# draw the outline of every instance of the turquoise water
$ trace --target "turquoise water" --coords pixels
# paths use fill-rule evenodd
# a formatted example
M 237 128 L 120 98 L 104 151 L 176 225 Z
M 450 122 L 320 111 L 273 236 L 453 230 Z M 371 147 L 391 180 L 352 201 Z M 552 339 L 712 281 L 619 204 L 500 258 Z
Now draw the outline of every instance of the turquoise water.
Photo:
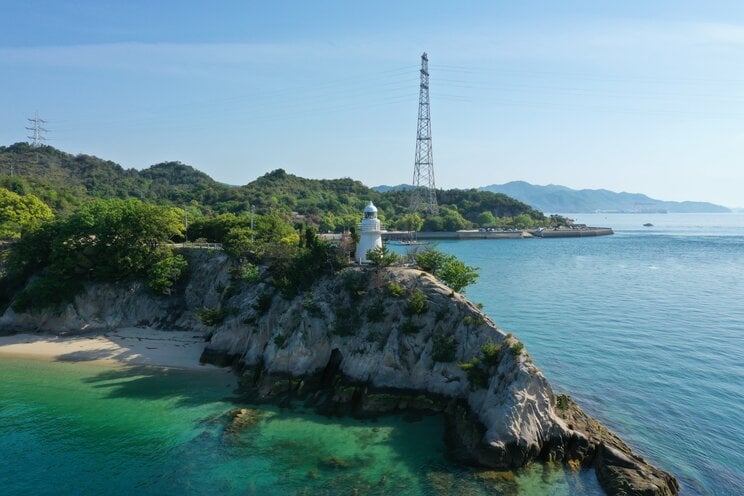
M 616 236 L 582 239 L 487 240 L 439 244 L 480 269 L 480 281 L 467 292 L 505 329 L 518 335 L 556 388 L 567 391 L 650 460 L 673 472 L 683 485 L 683 495 L 740 495 L 744 486 L 744 303 L 744 216 L 623 216 L 601 215 L 576 220 L 615 227 Z M 592 472 L 568 473 L 562 467 L 535 465 L 517 474 L 496 474 L 495 481 L 447 462 L 440 416 L 412 419 L 385 417 L 373 421 L 323 417 L 304 410 L 260 406 L 254 424 L 235 434 L 228 429 L 227 412 L 236 407 L 250 407 L 235 397 L 235 378 L 228 372 L 161 371 L 147 368 L 107 368 L 96 364 L 25 360 L 0 356 L 0 494 L 277 495 L 283 494 L 506 495 L 601 495 Z M 650 221 L 655 227 L 640 227 Z
M 480 268 L 480 281 L 466 292 L 473 301 L 483 303 L 485 311 L 503 328 L 519 336 L 556 389 L 569 391 L 589 412 L 603 421 L 647 458 L 676 474 L 686 495 L 744 495 L 744 279 L 744 215 L 635 215 L 575 215 L 579 222 L 615 227 L 616 236 L 580 239 L 486 240 L 440 243 L 439 247 Z M 654 227 L 641 227 L 649 221 Z
M 202 495 L 389 495 L 404 496 L 435 495 L 545 495 L 596 494 L 599 490 L 591 472 L 571 473 L 557 465 L 535 465 L 517 473 L 478 473 L 448 463 L 443 442 L 443 418 L 436 416 L 412 419 L 391 416 L 368 420 L 321 416 L 305 410 L 262 406 L 253 410 L 250 423 L 240 430 L 230 429 L 228 412 L 236 407 L 249 407 L 234 397 L 235 379 L 229 372 L 164 371 L 148 368 L 113 368 L 98 364 L 43 361 L 0 357 L 0 495 Z

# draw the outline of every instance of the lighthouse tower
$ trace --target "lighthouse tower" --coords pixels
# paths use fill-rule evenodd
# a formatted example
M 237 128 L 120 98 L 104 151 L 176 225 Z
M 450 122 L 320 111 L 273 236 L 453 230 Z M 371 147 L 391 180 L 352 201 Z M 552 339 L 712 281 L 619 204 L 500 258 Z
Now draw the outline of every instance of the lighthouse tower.
M 382 229 L 380 221 L 377 217 L 377 209 L 373 204 L 371 200 L 364 210 L 364 216 L 360 226 L 360 240 L 356 247 L 355 260 L 360 263 L 368 263 L 366 256 L 368 251 L 382 247 L 382 237 L 381 235 Z

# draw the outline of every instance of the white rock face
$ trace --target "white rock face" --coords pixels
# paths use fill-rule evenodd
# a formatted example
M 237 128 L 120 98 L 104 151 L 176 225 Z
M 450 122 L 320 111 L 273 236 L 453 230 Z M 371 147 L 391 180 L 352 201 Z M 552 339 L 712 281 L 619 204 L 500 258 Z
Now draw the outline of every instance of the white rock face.
M 360 299 L 353 299 L 341 286 L 339 277 L 324 279 L 313 287 L 311 299 L 306 293 L 288 301 L 275 295 L 270 309 L 265 316 L 254 315 L 255 324 L 247 326 L 224 326 L 215 330 L 208 350 L 240 357 L 242 364 L 253 367 L 260 365 L 269 373 L 299 376 L 317 374 L 325 368 L 334 349 L 342 355 L 340 371 L 348 378 L 374 387 L 421 391 L 465 400 L 486 429 L 483 443 L 498 450 L 517 445 L 536 455 L 547 440 L 567 434 L 568 430 L 554 412 L 554 394 L 542 373 L 522 354 L 514 357 L 508 347 L 517 341 L 507 337 L 473 305 L 420 271 L 396 268 L 387 270 L 384 276 L 373 275 Z M 489 376 L 487 388 L 473 387 L 459 364 L 482 356 L 482 346 L 489 342 L 503 346 L 497 365 L 486 368 Z M 406 296 L 394 298 L 384 289 L 389 279 L 406 288 L 409 293 L 420 289 L 427 297 L 427 311 L 421 315 L 406 316 Z M 453 337 L 456 343 L 454 360 L 445 363 L 433 361 L 434 336 Z M 371 321 L 367 313 L 376 301 L 381 301 L 386 313 L 380 322 Z M 406 321 L 412 322 L 419 330 L 406 334 Z M 350 309 L 357 315 L 350 317 L 339 309 Z M 314 317 L 306 308 L 318 306 Z M 339 331 L 338 319 L 353 321 L 343 322 Z

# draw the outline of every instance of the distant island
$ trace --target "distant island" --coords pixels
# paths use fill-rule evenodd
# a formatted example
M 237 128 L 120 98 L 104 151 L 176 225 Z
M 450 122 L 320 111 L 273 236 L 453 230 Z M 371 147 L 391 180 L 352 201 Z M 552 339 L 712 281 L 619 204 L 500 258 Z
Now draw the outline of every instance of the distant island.
M 711 203 L 688 201 L 678 202 L 657 200 L 640 193 L 615 192 L 604 189 L 587 189 L 577 190 L 559 185 L 536 185 L 523 181 L 513 181 L 503 184 L 493 184 L 479 188 L 479 190 L 504 194 L 530 205 L 534 208 L 544 212 L 557 213 L 592 213 L 596 212 L 619 213 L 725 213 L 732 212 L 729 208 Z

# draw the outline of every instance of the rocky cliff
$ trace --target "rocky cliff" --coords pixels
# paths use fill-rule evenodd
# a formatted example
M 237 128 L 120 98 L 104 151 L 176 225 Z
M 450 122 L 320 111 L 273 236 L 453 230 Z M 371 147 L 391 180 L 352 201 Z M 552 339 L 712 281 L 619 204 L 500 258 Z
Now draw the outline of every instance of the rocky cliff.
M 245 388 L 264 398 L 294 397 L 315 400 L 324 397 L 324 407 L 343 412 L 369 414 L 411 409 L 444 413 L 448 421 L 448 440 L 454 454 L 466 462 L 502 469 L 520 467 L 534 460 L 561 461 L 576 467 L 594 465 L 599 479 L 609 494 L 670 495 L 678 493 L 677 480 L 634 455 L 627 445 L 588 416 L 567 395 L 557 397 L 518 339 L 499 330 L 478 308 L 425 273 L 411 268 L 370 269 L 351 267 L 334 276 L 319 278 L 310 290 L 290 297 L 277 293 L 267 280 L 244 282 L 231 277 L 230 262 L 221 252 L 190 252 L 191 279 L 172 296 L 154 298 L 141 284 L 91 285 L 66 308 L 19 315 L 8 309 L 0 319 L 0 332 L 18 331 L 81 332 L 144 325 L 165 329 L 202 330 L 209 339 L 201 360 L 235 367 L 240 371 Z

